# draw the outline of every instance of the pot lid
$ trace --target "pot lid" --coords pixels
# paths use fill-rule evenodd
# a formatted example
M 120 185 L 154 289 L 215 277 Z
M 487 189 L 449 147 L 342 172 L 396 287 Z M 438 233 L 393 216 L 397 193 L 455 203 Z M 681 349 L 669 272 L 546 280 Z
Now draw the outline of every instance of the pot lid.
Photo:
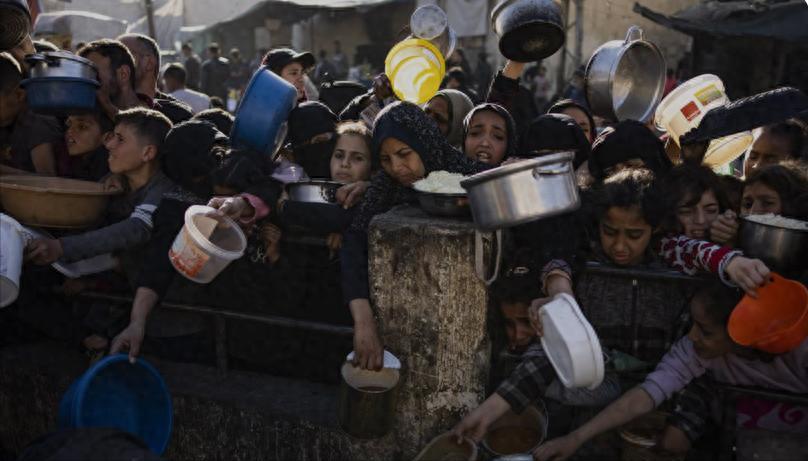
M 400 360 L 389 351 L 385 350 L 383 360 L 383 368 L 394 369 L 401 370 L 401 364 Z M 347 355 L 346 360 L 348 362 L 352 362 L 356 352 L 352 351 Z
M 461 186 L 467 189 L 482 182 L 501 177 L 547 165 L 569 162 L 571 163 L 575 155 L 574 151 L 563 151 L 556 153 L 534 158 L 527 159 L 491 169 L 474 175 L 461 181 Z
M 585 387 L 593 389 L 600 385 L 603 379 L 605 369 L 601 347 L 594 330 L 584 316 L 574 298 L 567 294 L 562 293 L 556 296 L 553 301 L 545 305 L 540 309 L 539 314 L 543 327 L 544 333 L 541 339 L 542 346 L 546 353 L 552 365 L 565 387 Z M 592 374 L 592 379 L 581 382 L 580 373 Z
M 34 64 L 38 61 L 43 60 L 48 60 L 61 59 L 73 61 L 82 64 L 90 66 L 94 69 L 97 69 L 94 63 L 88 59 L 79 56 L 67 51 L 59 50 L 61 51 L 51 51 L 27 55 L 24 59 Z

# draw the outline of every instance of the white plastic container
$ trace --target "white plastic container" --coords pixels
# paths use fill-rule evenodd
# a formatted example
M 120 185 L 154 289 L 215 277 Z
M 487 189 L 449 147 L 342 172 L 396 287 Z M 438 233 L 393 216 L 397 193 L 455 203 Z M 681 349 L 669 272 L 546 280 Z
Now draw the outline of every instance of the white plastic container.
M 17 298 L 19 294 L 19 286 L 20 278 L 23 262 L 23 252 L 29 238 L 23 230 L 22 226 L 13 218 L 5 214 L 0 213 L 0 308 L 6 307 L 14 302 Z
M 655 116 L 655 122 L 658 129 L 667 132 L 676 143 L 680 145 L 679 138 L 692 129 L 696 128 L 706 113 L 710 110 L 727 104 L 729 100 L 726 94 L 724 85 L 720 78 L 711 74 L 704 74 L 691 79 L 677 87 L 662 100 L 657 108 Z M 705 156 L 704 162 L 711 167 L 720 167 L 732 161 L 744 153 L 754 140 L 751 131 L 746 131 L 713 140 L 708 147 Z
M 175 239 L 169 253 L 169 258 L 176 270 L 185 277 L 197 283 L 209 283 L 233 261 L 240 258 L 244 253 L 247 244 L 245 235 L 237 224 L 229 218 L 211 218 L 205 215 L 214 211 L 211 207 L 196 205 L 190 207 L 185 214 L 185 224 Z M 206 229 L 212 219 L 219 221 L 215 227 Z
M 583 314 L 574 298 L 566 294 L 559 294 L 552 301 L 541 308 L 539 314 L 543 327 L 542 345 L 559 378 L 564 386 L 570 388 L 579 388 L 583 387 L 594 389 L 600 385 L 604 377 L 605 368 L 600 343 L 594 330 Z

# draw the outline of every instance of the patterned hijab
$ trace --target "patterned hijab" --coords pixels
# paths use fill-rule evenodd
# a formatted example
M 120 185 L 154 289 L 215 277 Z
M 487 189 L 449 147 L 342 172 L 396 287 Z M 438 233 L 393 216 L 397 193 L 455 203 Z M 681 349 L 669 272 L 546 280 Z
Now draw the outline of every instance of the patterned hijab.
M 450 145 L 433 120 L 419 107 L 411 103 L 399 101 L 384 108 L 377 116 L 373 131 L 372 158 L 374 167 L 380 168 L 380 154 L 382 143 L 387 139 L 393 137 L 406 144 L 418 154 L 425 168 L 425 175 L 435 171 L 446 171 L 468 175 L 487 170 L 490 166 L 472 160 Z M 382 169 L 372 177 L 370 186 L 366 192 L 365 197 L 351 226 L 351 230 L 366 231 L 371 219 L 376 215 L 387 211 L 394 206 L 412 201 L 415 197 L 413 189 L 398 183 Z

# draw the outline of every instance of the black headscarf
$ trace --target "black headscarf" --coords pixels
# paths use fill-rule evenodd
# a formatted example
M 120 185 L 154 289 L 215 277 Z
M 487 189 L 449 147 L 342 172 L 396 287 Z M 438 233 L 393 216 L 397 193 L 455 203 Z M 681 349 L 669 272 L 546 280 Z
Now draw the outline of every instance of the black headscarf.
M 472 160 L 449 144 L 432 119 L 419 107 L 411 103 L 398 101 L 385 107 L 377 116 L 374 127 L 372 145 L 372 161 L 375 166 L 380 166 L 380 152 L 382 144 L 387 138 L 395 138 L 404 143 L 417 152 L 425 168 L 425 175 L 435 171 L 446 171 L 470 175 L 487 169 L 491 166 Z M 351 226 L 352 230 L 365 231 L 373 216 L 385 212 L 395 205 L 408 202 L 413 198 L 414 191 L 409 187 L 401 185 L 381 169 L 374 176 Z
M 212 183 L 210 179 L 211 172 L 220 165 L 219 151 L 225 151 L 229 139 L 208 121 L 190 120 L 174 126 L 169 132 L 160 150 L 162 167 L 165 174 L 176 184 L 200 197 L 209 197 L 212 193 Z
M 483 103 L 473 108 L 467 115 L 463 122 L 463 145 L 465 144 L 465 140 L 468 135 L 469 126 L 474 115 L 481 111 L 491 111 L 499 115 L 505 120 L 507 132 L 507 145 L 505 154 L 503 160 L 516 155 L 518 146 L 516 127 L 514 120 L 510 113 L 505 108 L 498 104 L 490 103 Z
M 663 178 L 673 166 L 665 151 L 663 143 L 644 125 L 638 121 L 626 120 L 619 123 L 612 128 L 607 128 L 593 143 L 588 165 L 590 173 L 596 180 L 601 181 L 605 178 L 609 169 L 623 162 L 635 159 L 641 160 L 646 168 L 650 169 L 657 178 Z
M 295 156 L 296 163 L 300 164 L 308 175 L 313 178 L 330 178 L 330 161 L 336 141 L 335 137 L 337 117 L 326 105 L 316 101 L 309 101 L 299 104 L 290 114 L 288 120 L 289 132 L 287 136 L 287 142 L 291 143 Z M 332 139 L 328 141 L 314 144 L 308 144 L 311 138 L 324 133 L 332 133 Z
M 548 150 L 559 151 L 572 149 L 575 153 L 573 164 L 576 169 L 589 159 L 591 147 L 586 135 L 574 119 L 568 115 L 552 113 L 539 116 L 528 125 L 520 143 L 520 157 L 535 157 L 537 151 Z
M 553 104 L 547 111 L 548 114 L 563 114 L 563 111 L 570 108 L 574 108 L 583 112 L 588 119 L 590 126 L 590 134 L 593 141 L 597 137 L 596 126 L 592 113 L 588 108 L 570 99 L 564 99 Z

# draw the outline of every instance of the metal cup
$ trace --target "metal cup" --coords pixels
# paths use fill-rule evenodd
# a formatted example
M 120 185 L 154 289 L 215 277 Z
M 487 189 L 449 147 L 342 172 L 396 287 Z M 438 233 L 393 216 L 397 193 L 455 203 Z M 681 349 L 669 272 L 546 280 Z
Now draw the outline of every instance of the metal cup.
M 342 380 L 340 394 L 338 415 L 339 425 L 346 433 L 357 438 L 366 439 L 379 438 L 388 433 L 393 426 L 400 374 L 398 369 L 390 368 L 384 368 L 379 371 L 363 370 L 349 362 L 345 362 L 341 369 Z

